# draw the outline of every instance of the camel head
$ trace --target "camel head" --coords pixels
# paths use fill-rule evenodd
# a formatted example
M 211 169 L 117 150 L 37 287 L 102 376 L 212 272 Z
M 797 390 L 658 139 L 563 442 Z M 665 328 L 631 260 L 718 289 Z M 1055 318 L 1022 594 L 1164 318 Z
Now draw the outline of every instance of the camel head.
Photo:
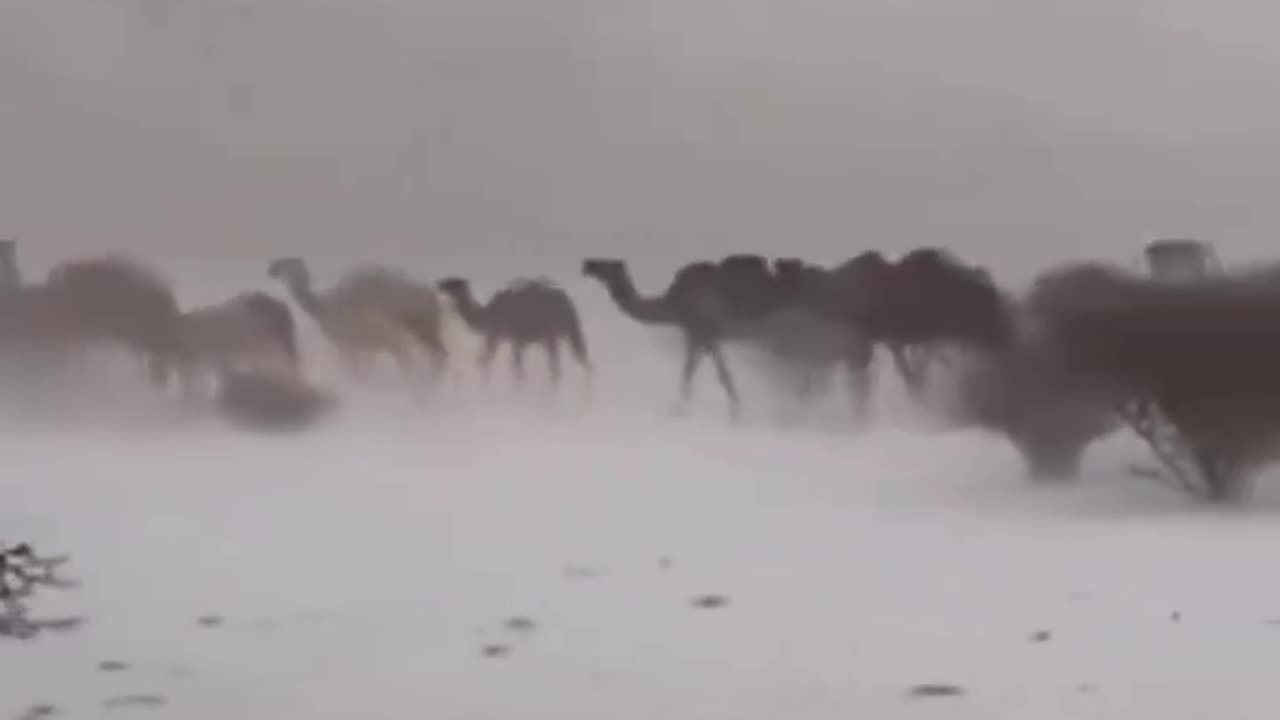
M 283 257 L 272 260 L 269 264 L 267 270 L 268 276 L 294 286 L 307 286 L 310 282 L 310 273 L 305 261 L 298 257 Z
M 439 291 L 450 298 L 455 304 L 460 305 L 469 303 L 473 297 L 471 287 L 469 281 L 464 278 L 456 276 L 450 276 L 440 281 L 437 285 Z
M 625 261 L 617 259 L 601 258 L 590 258 L 583 261 L 581 271 L 584 276 L 595 278 L 607 284 L 623 280 L 629 277 L 629 273 Z

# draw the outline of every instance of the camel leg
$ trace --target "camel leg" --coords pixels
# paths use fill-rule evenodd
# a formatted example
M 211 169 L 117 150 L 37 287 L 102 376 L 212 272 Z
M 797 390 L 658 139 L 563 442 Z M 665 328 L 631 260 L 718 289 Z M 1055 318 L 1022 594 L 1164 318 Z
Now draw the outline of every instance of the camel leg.
M 584 343 L 575 340 L 570 336 L 567 341 L 573 356 L 577 364 L 587 376 L 593 375 L 593 366 L 587 349 Z
M 741 416 L 740 398 L 734 380 L 725 360 L 719 345 L 711 345 L 708 351 L 710 355 L 720 383 L 725 392 L 729 407 L 729 415 L 730 421 L 735 423 L 739 421 Z
M 844 365 L 846 370 L 854 418 L 857 425 L 865 425 L 868 420 L 873 387 L 872 370 L 874 355 L 874 344 L 861 339 L 854 341 L 845 358 Z
M 439 334 L 435 333 L 424 338 L 423 342 L 430 357 L 430 376 L 433 384 L 438 384 L 448 371 L 449 365 L 449 353 Z
M 402 345 L 397 345 L 390 350 L 398 370 L 402 377 L 411 378 L 414 376 L 414 371 L 413 352 L 412 348 Z
M 561 381 L 562 371 L 559 342 L 557 338 L 553 336 L 543 341 L 547 359 L 549 376 L 551 383 L 553 387 L 558 387 Z
M 892 358 L 908 392 L 912 398 L 918 398 L 922 391 L 924 382 L 922 370 L 912 362 L 908 347 L 901 345 L 894 345 L 891 349 Z
M 524 367 L 524 355 L 525 345 L 523 342 L 515 341 L 511 343 L 511 362 L 513 374 L 517 387 L 523 387 L 525 378 Z
M 482 348 L 477 358 L 477 367 L 480 369 L 483 383 L 487 386 L 491 380 L 492 370 L 492 366 L 498 347 L 497 337 L 486 334 Z
M 686 338 L 685 356 L 680 378 L 677 399 L 671 410 L 671 414 L 681 416 L 687 414 L 693 398 L 693 379 L 706 351 L 705 345 Z

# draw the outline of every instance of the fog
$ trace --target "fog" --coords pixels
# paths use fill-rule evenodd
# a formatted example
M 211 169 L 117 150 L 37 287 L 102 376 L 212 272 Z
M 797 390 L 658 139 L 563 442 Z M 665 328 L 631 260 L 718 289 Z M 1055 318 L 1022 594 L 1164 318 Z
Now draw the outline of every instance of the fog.
M 1150 455 L 1123 433 L 1091 447 L 1078 483 L 1029 484 L 1008 441 L 924 416 L 880 367 L 873 427 L 854 432 L 848 398 L 835 391 L 786 426 L 773 421 L 768 377 L 736 353 L 748 422 L 729 427 L 723 397 L 704 368 L 690 418 L 668 418 L 679 354 L 613 309 L 599 286 L 574 278 L 582 255 L 625 256 L 649 288 L 685 259 L 748 250 L 834 261 L 865 249 L 946 244 L 1012 278 L 1064 256 L 1097 255 L 1128 262 L 1151 235 L 1195 235 L 1216 241 L 1227 261 L 1266 255 L 1280 225 L 1280 160 L 1275 9 L 1261 2 L 1169 0 L 863 0 L 650 0 L 362 0 L 0 0 L 0 237 L 18 237 L 24 268 L 104 249 L 133 251 L 173 273 L 186 301 L 268 284 L 267 258 L 303 254 L 326 276 L 358 259 L 395 262 L 426 278 L 468 273 L 483 294 L 516 273 L 559 276 L 579 303 L 598 372 L 589 386 L 573 367 L 561 395 L 511 392 L 505 357 L 489 388 L 472 371 L 477 339 L 455 322 L 447 337 L 458 373 L 439 394 L 411 392 L 395 374 L 349 383 L 314 321 L 299 322 L 308 376 L 339 397 L 339 410 L 311 432 L 266 438 L 144 392 L 135 357 L 84 358 L 83 380 L 8 383 L 0 416 L 0 539 L 68 555 L 80 588 L 33 598 L 37 615 L 84 617 L 81 631 L 22 644 L 0 636 L 0 716 L 88 716 L 139 703 L 167 717 L 737 718 L 1124 718 L 1273 718 L 1276 705 L 1274 621 L 1280 587 L 1255 556 L 1275 544 L 1277 489 L 1268 483 L 1246 508 L 1210 513 L 1128 469 Z M 920 700 L 908 691 L 920 682 L 955 685 L 959 694 Z
M 287 249 L 323 259 L 351 256 L 404 259 L 427 271 L 480 270 L 502 257 L 508 264 L 563 274 L 582 253 L 623 255 L 664 272 L 677 259 L 738 249 L 795 252 L 830 260 L 870 246 L 896 250 L 924 243 L 944 243 L 1012 272 L 1024 272 L 1051 257 L 1097 253 L 1127 260 L 1150 235 L 1197 235 L 1215 239 L 1228 257 L 1264 253 L 1280 221 L 1273 198 L 1280 102 L 1271 92 L 1280 64 L 1269 34 L 1277 12 L 1264 3 L 1230 0 L 1207 7 L 1187 0 L 1082 0 L 1072 3 L 978 0 L 964 4 L 903 0 L 764 2 L 760 0 L 656 0 L 650 3 L 484 0 L 273 0 L 3 0 L 0 4 L 0 235 L 20 237 L 36 261 L 104 248 L 131 248 L 164 263 L 246 261 Z

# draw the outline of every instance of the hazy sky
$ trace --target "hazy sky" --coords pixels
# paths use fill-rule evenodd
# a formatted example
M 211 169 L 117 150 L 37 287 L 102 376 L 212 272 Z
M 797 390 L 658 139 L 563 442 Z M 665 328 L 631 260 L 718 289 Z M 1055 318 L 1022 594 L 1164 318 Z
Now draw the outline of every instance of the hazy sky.
M 1265 253 L 1280 230 L 1280 92 L 1280 50 L 1271 38 L 1280 10 L 1262 1 L 1124 0 L 791 0 L 235 0 L 0 0 L 0 235 L 20 236 L 39 258 L 102 248 L 131 248 L 164 260 L 248 260 L 289 251 L 323 257 L 400 258 L 428 272 L 525 262 L 542 273 L 567 269 L 583 254 L 621 254 L 660 268 L 695 255 L 748 249 L 835 259 L 864 249 L 947 243 L 981 260 L 1024 267 L 1040 258 L 1097 253 L 1127 258 L 1148 234 L 1194 234 L 1216 239 L 1227 256 Z

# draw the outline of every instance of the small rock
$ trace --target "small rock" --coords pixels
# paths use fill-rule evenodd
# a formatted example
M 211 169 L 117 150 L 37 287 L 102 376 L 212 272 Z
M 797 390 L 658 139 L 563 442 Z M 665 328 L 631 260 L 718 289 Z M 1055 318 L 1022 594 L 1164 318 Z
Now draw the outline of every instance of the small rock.
M 1182 616 L 1179 611 L 1173 611 L 1170 616 L 1170 620 L 1173 622 L 1180 622 Z
M 1052 636 L 1051 632 L 1047 630 L 1041 630 L 1032 634 L 1029 639 L 1034 643 L 1043 643 L 1049 641 Z
M 130 667 L 128 663 L 122 661 L 112 660 L 108 660 L 98 663 L 98 669 L 103 672 L 118 672 L 126 670 Z
M 674 560 L 669 557 L 661 557 L 658 563 L 659 568 L 665 570 L 671 570 L 674 566 Z
M 1085 694 L 1092 693 L 1095 689 L 1095 685 L 1087 683 L 1088 684 L 1084 684 L 1078 685 L 1076 689 L 1078 693 Z
M 511 651 L 509 647 L 503 645 L 491 644 L 483 647 L 481 652 L 484 657 L 491 658 L 497 658 L 504 657 L 510 654 Z
M 531 618 L 517 616 L 510 618 L 505 621 L 504 626 L 507 630 L 514 632 L 530 632 L 536 629 L 536 624 Z
M 103 706 L 107 709 L 118 709 L 132 707 L 161 707 L 167 704 L 167 700 L 164 696 L 153 694 L 130 694 L 111 698 L 104 702 Z
M 52 704 L 36 704 L 29 708 L 17 717 L 17 720 L 41 720 L 47 718 L 52 718 L 58 714 L 58 708 Z
M 213 614 L 199 616 L 196 621 L 198 625 L 205 627 L 218 627 L 224 624 L 224 618 L 219 615 Z
M 925 683 L 913 686 L 909 691 L 909 696 L 920 698 L 945 697 L 951 697 L 964 695 L 965 691 L 962 687 L 950 684 L 936 683 Z
M 709 609 L 720 608 L 728 606 L 730 602 L 729 598 L 725 596 L 716 594 L 710 594 L 693 598 L 690 602 L 692 606 L 698 608 Z

